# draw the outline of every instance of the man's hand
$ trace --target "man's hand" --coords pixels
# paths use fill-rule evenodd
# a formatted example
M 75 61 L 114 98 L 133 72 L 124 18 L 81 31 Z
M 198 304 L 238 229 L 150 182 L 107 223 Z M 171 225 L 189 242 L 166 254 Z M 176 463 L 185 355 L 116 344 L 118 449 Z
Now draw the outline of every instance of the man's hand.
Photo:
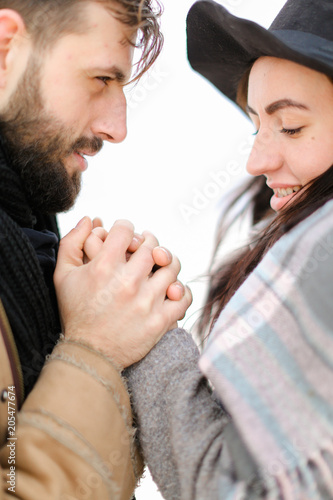
M 141 235 L 135 232 L 126 254 L 128 259 L 140 246 L 145 240 L 145 236 L 149 236 L 152 246 L 154 241 L 156 245 L 152 247 L 152 254 L 155 264 L 151 272 L 155 272 L 158 268 L 170 265 L 174 257 L 169 250 L 164 247 L 159 246 L 158 240 L 149 232 L 145 232 Z M 86 240 L 83 248 L 84 254 L 84 263 L 87 263 L 95 257 L 101 249 L 108 233 L 104 228 L 100 218 L 95 218 L 93 221 L 93 230 Z M 171 300 L 180 300 L 184 295 L 185 289 L 182 283 L 178 280 L 173 283 L 171 283 L 166 292 L 166 296 Z
M 90 262 L 84 264 L 84 246 L 92 230 L 92 221 L 88 218 L 84 218 L 77 227 L 61 240 L 54 279 L 65 337 L 86 342 L 110 356 L 121 370 L 144 357 L 166 331 L 170 329 L 176 321 L 183 317 L 192 300 L 191 293 L 187 288 L 180 300 L 166 300 L 166 292 L 171 284 L 176 281 L 180 266 L 178 259 L 173 258 L 169 264 L 152 273 L 152 269 L 155 264 L 153 253 L 156 243 L 155 237 L 149 233 L 144 234 L 145 239 L 133 254 L 128 252 L 135 234 L 132 224 L 127 221 L 117 221 L 103 241 L 100 250 Z

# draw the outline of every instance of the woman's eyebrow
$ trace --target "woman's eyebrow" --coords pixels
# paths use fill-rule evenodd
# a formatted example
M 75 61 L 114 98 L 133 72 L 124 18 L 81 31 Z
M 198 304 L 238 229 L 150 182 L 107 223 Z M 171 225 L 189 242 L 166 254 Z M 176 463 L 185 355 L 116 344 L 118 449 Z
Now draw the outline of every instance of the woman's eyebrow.
M 283 99 L 272 103 L 265 108 L 266 113 L 270 115 L 281 109 L 292 107 L 297 108 L 303 110 L 309 110 L 309 108 L 303 104 L 289 99 Z
M 277 111 L 286 108 L 290 107 L 297 108 L 303 110 L 309 110 L 309 108 L 305 105 L 301 103 L 294 101 L 290 99 L 282 99 L 272 103 L 267 106 L 266 105 L 265 111 L 268 115 L 272 115 L 273 114 Z M 251 114 L 258 115 L 258 114 L 251 106 L 247 105 L 246 107 L 246 111 Z

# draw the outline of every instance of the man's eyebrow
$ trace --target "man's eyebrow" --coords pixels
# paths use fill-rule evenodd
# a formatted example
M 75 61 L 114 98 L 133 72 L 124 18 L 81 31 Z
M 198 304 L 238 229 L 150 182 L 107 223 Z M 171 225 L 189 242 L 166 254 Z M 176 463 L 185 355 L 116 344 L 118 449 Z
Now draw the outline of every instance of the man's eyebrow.
M 286 108 L 290 107 L 297 108 L 303 110 L 308 110 L 309 108 L 303 104 L 297 102 L 290 99 L 282 99 L 272 103 L 265 108 L 265 110 L 268 115 L 272 115 L 273 114 L 277 111 Z M 246 111 L 252 114 L 257 115 L 259 114 L 248 105 L 246 107 Z

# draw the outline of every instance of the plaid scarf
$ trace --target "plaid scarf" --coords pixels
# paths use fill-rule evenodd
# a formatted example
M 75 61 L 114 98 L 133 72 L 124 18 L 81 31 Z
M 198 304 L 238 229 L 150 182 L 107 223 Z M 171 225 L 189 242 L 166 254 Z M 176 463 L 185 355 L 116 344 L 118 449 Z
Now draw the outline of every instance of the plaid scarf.
M 257 467 L 258 473 L 265 487 L 266 498 L 278 499 L 321 499 L 317 484 L 323 485 L 328 494 L 327 498 L 333 498 L 333 247 L 333 201 L 330 201 L 284 236 L 272 248 L 230 301 L 216 322 L 206 349 L 199 362 L 201 370 L 212 383 L 219 398 L 229 413 L 236 429 Z M 247 486 L 244 481 L 228 498 L 245 498 Z

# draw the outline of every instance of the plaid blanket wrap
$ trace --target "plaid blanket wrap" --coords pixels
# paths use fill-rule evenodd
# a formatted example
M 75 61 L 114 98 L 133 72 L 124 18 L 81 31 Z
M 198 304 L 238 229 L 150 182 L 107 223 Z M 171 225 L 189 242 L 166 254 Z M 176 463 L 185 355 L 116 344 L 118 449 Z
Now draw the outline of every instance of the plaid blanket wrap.
M 320 499 L 318 484 L 324 485 L 328 498 L 333 498 L 333 255 L 333 202 L 328 202 L 276 243 L 230 301 L 215 325 L 208 344 L 199 362 L 201 370 L 211 381 L 219 397 L 231 416 L 235 426 L 257 466 L 267 493 L 265 498 L 302 499 Z M 229 498 L 245 498 L 246 485 L 238 485 L 238 489 Z

